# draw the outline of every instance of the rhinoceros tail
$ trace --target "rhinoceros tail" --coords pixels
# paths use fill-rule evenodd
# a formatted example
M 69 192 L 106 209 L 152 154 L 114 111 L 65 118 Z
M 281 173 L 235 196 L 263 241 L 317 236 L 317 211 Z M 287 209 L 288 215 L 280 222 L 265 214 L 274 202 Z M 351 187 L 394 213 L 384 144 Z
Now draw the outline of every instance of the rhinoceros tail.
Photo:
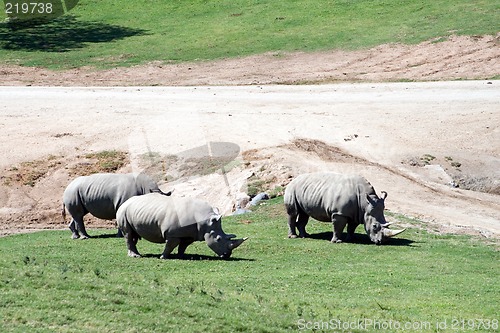
M 64 201 L 62 204 L 62 210 L 61 212 L 64 224 L 66 221 L 66 211 Z

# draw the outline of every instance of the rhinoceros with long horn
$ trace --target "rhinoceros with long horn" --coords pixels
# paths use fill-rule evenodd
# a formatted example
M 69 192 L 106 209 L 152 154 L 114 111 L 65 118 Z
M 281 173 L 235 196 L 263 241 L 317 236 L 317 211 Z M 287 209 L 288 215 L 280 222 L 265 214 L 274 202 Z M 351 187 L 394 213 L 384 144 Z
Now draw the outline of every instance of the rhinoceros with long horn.
M 232 239 L 237 236 L 230 234 L 225 234 L 221 225 L 221 216 L 217 209 L 212 208 L 207 202 L 199 199 L 170 197 L 154 193 L 130 198 L 120 207 L 117 213 L 117 222 L 125 237 L 128 251 L 128 257 L 141 257 L 135 245 L 141 237 L 153 243 L 165 243 L 165 248 L 160 258 L 167 259 L 171 252 L 178 246 L 178 255 L 183 256 L 187 247 L 195 241 L 205 241 L 210 249 L 222 258 L 229 258 L 233 250 L 242 244 L 248 238 L 238 239 Z
M 285 189 L 284 198 L 285 207 L 288 214 L 289 238 L 297 238 L 296 230 L 300 231 L 298 237 L 308 237 L 305 228 L 310 216 L 318 221 L 333 222 L 333 235 L 331 242 L 337 243 L 341 241 L 342 232 L 347 224 L 347 241 L 351 240 L 354 236 L 354 231 L 359 224 L 363 224 L 367 234 L 374 243 L 378 245 L 405 230 L 395 230 L 389 229 L 389 225 L 386 221 L 384 216 L 385 200 L 388 192 L 381 192 L 383 197 L 378 197 L 373 187 L 365 178 L 355 175 L 347 175 L 323 172 L 298 175 Z
M 117 210 L 125 201 L 134 196 L 142 195 L 155 192 L 168 196 L 171 192 L 165 193 L 160 190 L 157 184 L 152 178 L 147 175 L 142 173 L 138 174 L 133 173 L 125 174 L 99 173 L 86 176 L 82 176 L 78 177 L 71 182 L 64 191 L 63 198 L 62 215 L 64 220 L 66 219 L 66 209 L 72 217 L 69 228 L 72 232 L 72 239 L 80 238 L 85 239 L 90 237 L 86 231 L 83 220 L 84 216 L 88 213 L 100 219 L 109 220 L 115 219 Z

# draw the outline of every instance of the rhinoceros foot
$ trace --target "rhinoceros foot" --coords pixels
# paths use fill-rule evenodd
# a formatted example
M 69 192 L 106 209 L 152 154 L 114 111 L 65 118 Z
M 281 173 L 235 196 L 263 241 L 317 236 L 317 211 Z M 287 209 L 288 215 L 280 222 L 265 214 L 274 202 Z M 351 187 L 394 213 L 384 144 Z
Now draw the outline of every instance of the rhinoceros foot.
M 136 258 L 140 258 L 141 256 L 140 254 L 129 250 L 128 252 L 128 256 L 131 257 Z
M 294 239 L 299 237 L 295 234 L 291 234 L 287 236 L 289 237 L 288 238 Z
M 82 235 L 78 238 L 81 240 L 85 240 L 90 238 L 90 236 L 86 235 Z
M 339 238 L 335 236 L 331 239 L 331 243 L 342 243 L 342 240 Z
M 74 239 L 79 239 L 80 237 L 80 235 L 78 234 L 73 233 L 71 238 Z

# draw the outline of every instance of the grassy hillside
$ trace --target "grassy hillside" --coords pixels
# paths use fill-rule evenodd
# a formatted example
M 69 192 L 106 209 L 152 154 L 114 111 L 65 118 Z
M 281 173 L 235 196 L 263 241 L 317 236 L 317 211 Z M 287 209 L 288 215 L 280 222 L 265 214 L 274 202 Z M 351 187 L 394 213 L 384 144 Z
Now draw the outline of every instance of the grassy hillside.
M 487 332 L 498 330 L 499 254 L 495 247 L 472 237 L 430 234 L 416 228 L 408 230 L 386 245 L 378 246 L 370 243 L 360 226 L 357 243 L 330 244 L 331 228 L 329 224 L 312 221 L 308 230 L 314 237 L 309 239 L 286 239 L 286 219 L 280 197 L 250 214 L 223 219 L 225 232 L 251 237 L 227 261 L 219 260 L 204 243 L 198 242 L 187 249 L 190 260 L 171 259 L 165 261 L 158 259 L 164 246 L 141 240 L 137 246 L 146 258 L 127 258 L 124 240 L 111 237 L 116 232 L 91 230 L 91 234 L 100 236 L 86 241 L 71 240 L 69 231 L 48 231 L 0 238 L 0 326 L 4 332 L 289 332 L 323 325 L 322 331 L 395 332 L 397 327 L 412 327 L 409 331 L 434 332 L 440 324 L 440 332 L 472 331 Z M 336 325 L 348 325 L 348 329 L 334 329 Z
M 118 0 L 82 0 L 70 13 L 48 24 L 15 30 L 4 23 L 0 25 L 0 63 L 57 68 L 67 68 L 85 66 L 107 67 L 137 64 L 156 60 L 168 62 L 211 59 L 240 56 L 271 51 L 308 51 L 338 48 L 347 49 L 358 49 L 390 42 L 415 43 L 436 37 L 454 34 L 493 34 L 500 30 L 498 15 L 500 3 L 493 0 L 437 0 L 433 1 L 393 0 L 342 0 L 330 1 L 318 0 L 296 1 L 292 0 L 254 1 L 231 0 L 211 1 L 175 1 L 155 0 L 144 2 L 126 2 Z

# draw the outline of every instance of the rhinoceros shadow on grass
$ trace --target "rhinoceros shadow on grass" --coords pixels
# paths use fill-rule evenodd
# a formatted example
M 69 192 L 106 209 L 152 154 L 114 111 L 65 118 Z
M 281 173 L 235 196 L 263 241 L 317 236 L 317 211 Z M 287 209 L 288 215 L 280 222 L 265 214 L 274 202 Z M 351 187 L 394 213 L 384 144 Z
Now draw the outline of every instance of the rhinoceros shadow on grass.
M 216 256 L 205 255 L 195 254 L 186 254 L 182 255 L 176 254 L 170 254 L 169 256 L 169 260 L 185 260 L 198 261 L 209 260 L 209 261 L 213 260 L 236 261 L 255 261 L 255 259 L 241 258 L 236 258 L 232 257 L 224 259 Z M 146 253 L 147 254 L 142 254 L 140 255 L 144 258 L 149 258 L 158 259 L 160 256 L 160 254 Z
M 412 240 L 401 238 L 391 238 L 384 243 L 384 245 L 389 246 L 410 246 L 415 242 Z M 372 245 L 373 243 L 368 235 L 361 233 L 354 233 L 354 239 L 347 243 L 361 244 L 364 245 Z M 332 237 L 332 232 L 322 232 L 318 233 L 309 234 L 307 238 L 318 240 L 323 240 L 331 242 Z
M 117 233 L 112 233 L 110 234 L 104 234 L 96 235 L 92 236 L 92 238 L 99 239 L 116 238 L 117 238 Z

